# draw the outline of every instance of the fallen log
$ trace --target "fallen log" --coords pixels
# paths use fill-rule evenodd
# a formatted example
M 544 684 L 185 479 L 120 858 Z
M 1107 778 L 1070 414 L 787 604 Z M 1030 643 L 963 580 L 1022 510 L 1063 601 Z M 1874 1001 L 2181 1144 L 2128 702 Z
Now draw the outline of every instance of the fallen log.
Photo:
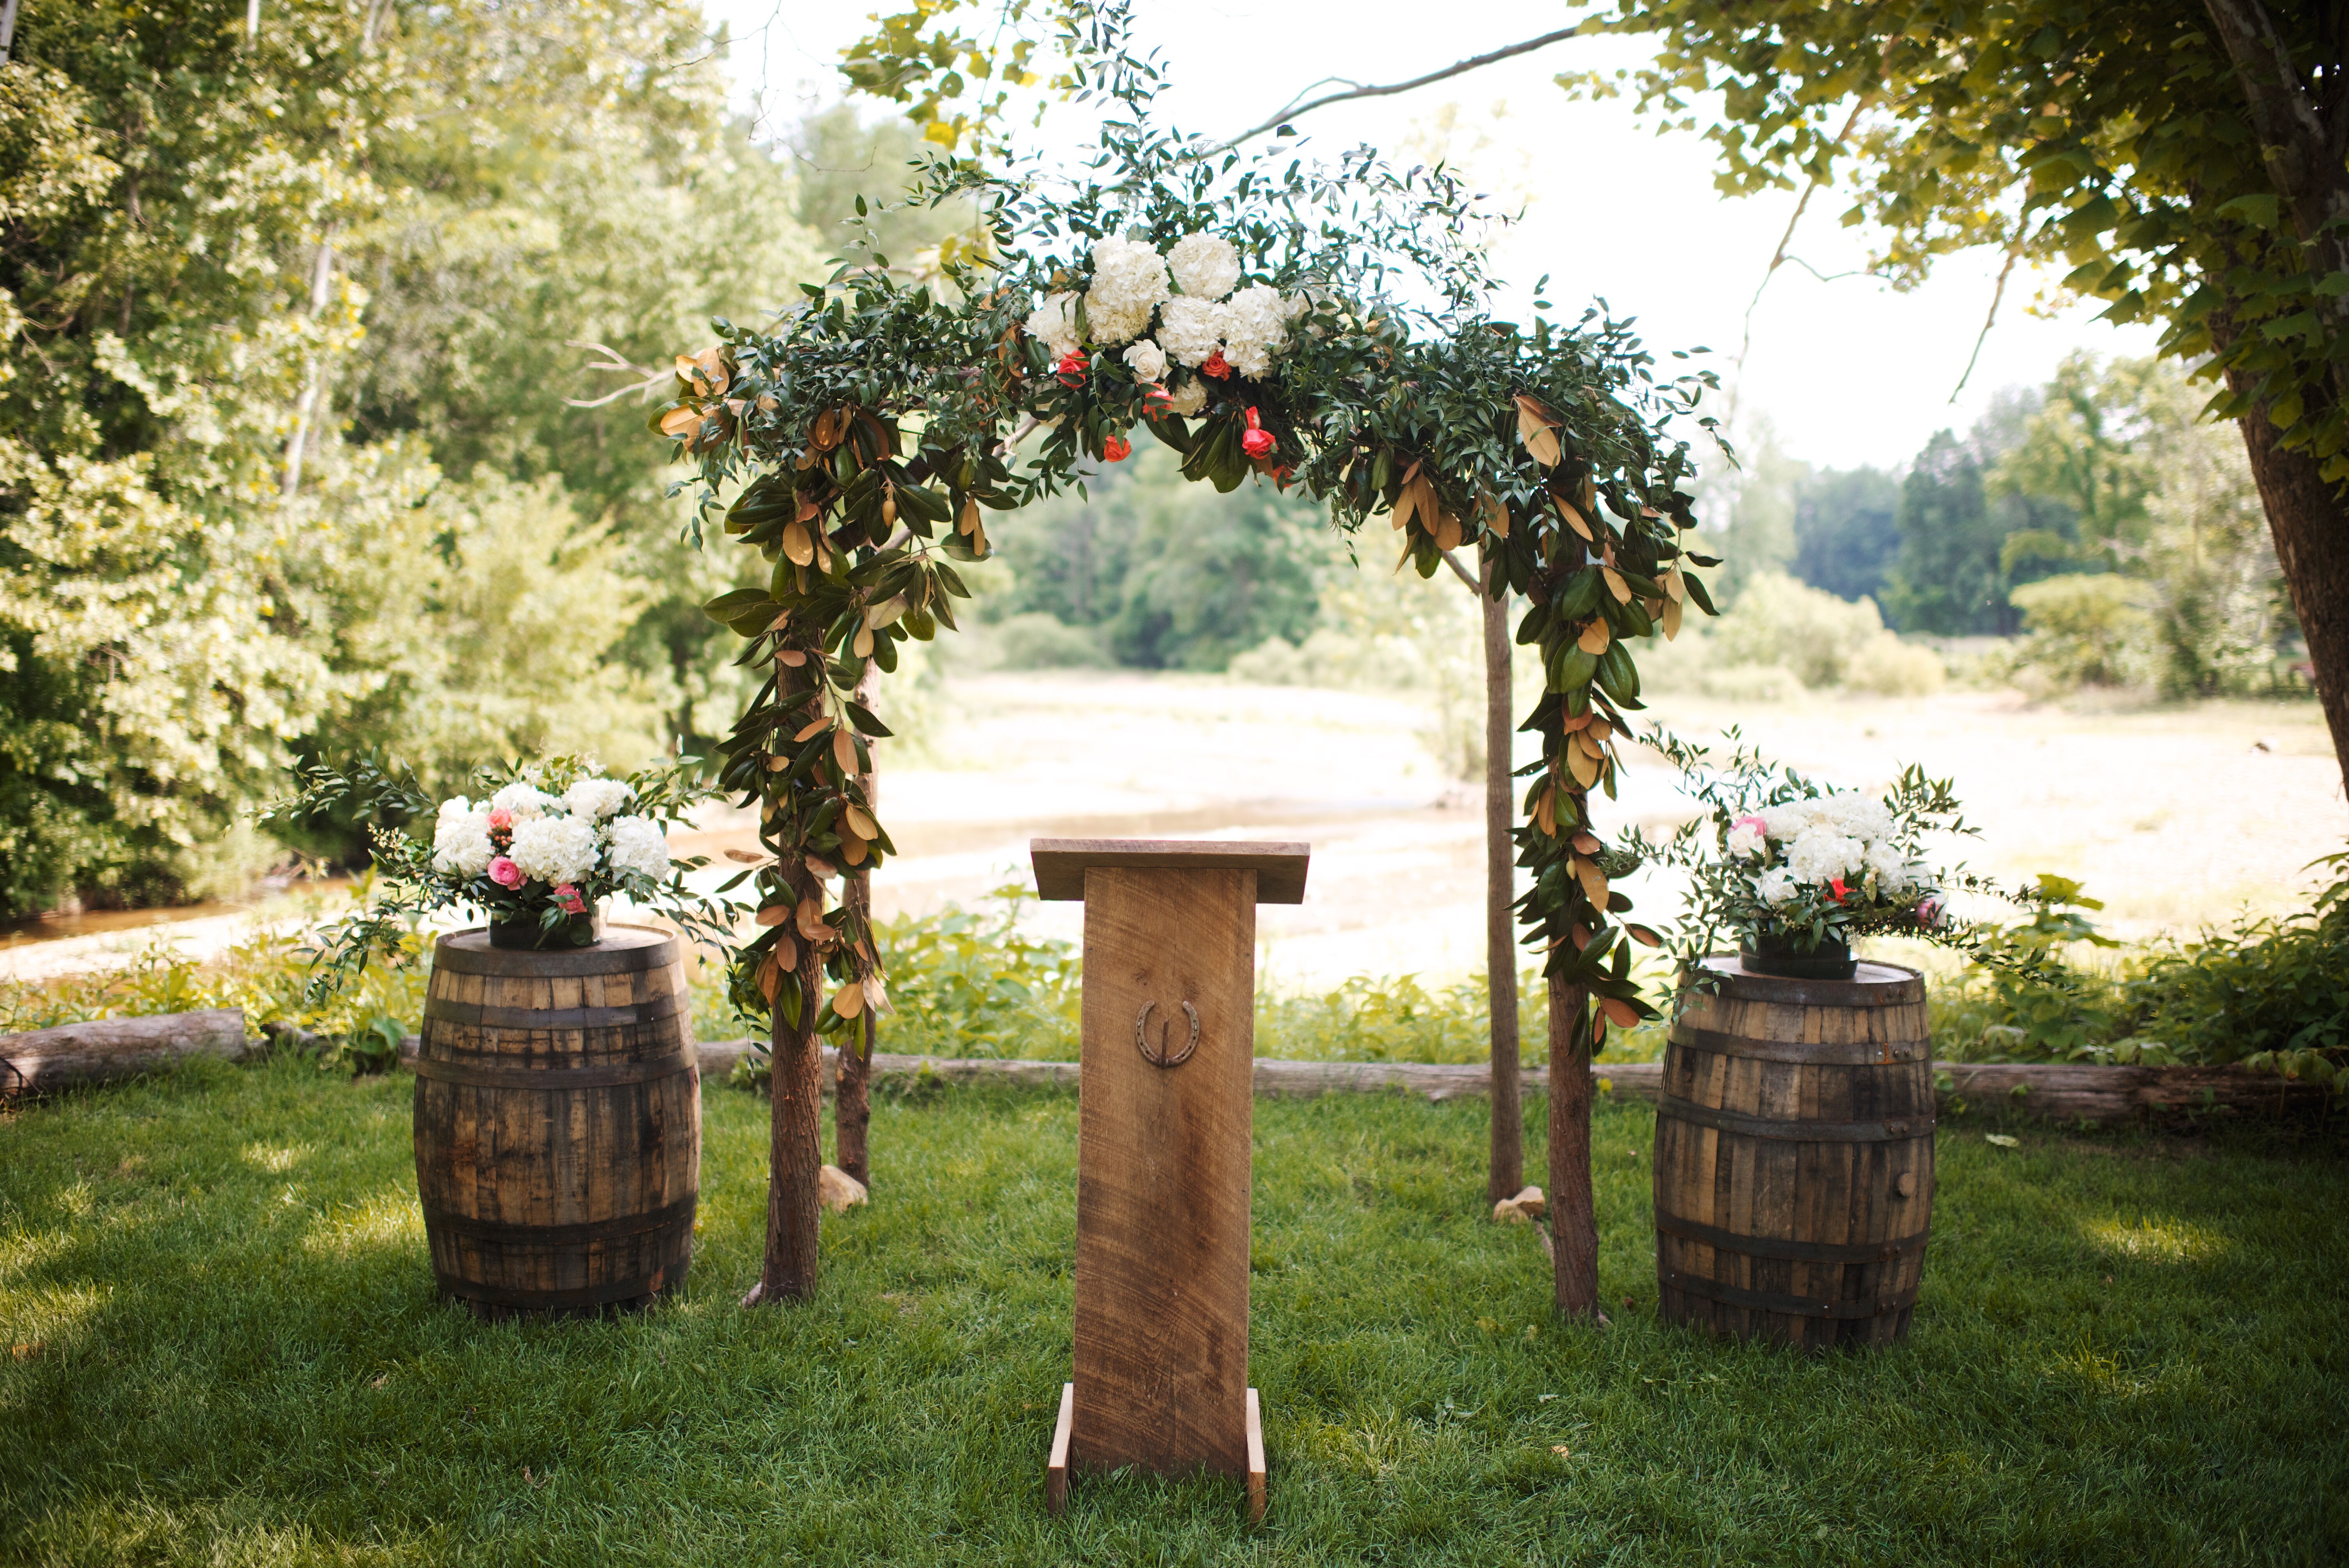
M 1937 1063 L 1942 1110 L 2008 1109 L 2057 1120 L 2081 1119 L 2107 1123 L 2143 1119 L 2166 1120 L 2191 1113 L 2220 1110 L 2268 1118 L 2321 1114 L 2329 1095 L 2324 1087 L 2233 1066 L 2202 1067 L 2072 1064 L 1984 1064 Z
M 242 1009 L 217 1009 L 199 1012 L 97 1020 L 0 1037 L 0 1095 L 38 1094 L 77 1085 L 101 1083 L 129 1078 L 200 1055 L 233 1061 L 242 1058 L 250 1048 Z

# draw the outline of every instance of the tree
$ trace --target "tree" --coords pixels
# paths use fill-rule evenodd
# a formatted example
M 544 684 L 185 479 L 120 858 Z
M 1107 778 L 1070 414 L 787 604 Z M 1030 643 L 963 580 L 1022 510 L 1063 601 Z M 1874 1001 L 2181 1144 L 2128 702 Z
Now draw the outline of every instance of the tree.
M 1898 521 L 1902 488 L 1897 475 L 1865 466 L 1848 470 L 1825 469 L 1807 478 L 1797 490 L 1793 521 L 1795 547 L 1789 567 L 1793 574 L 1816 587 L 1847 600 L 1881 597 L 1900 542 Z
M 1871 265 L 1902 284 L 1920 280 L 1938 256 L 1977 246 L 2003 251 L 2006 278 L 2022 262 L 2068 265 L 2062 287 L 2108 301 L 2108 320 L 2161 322 L 2165 353 L 2207 365 L 2222 385 L 2210 411 L 2238 422 L 2316 673 L 2317 690 L 2345 776 L 2349 778 L 2349 35 L 2333 6 L 2287 8 L 2249 0 L 2073 5 L 2065 0 L 1900 0 L 1877 6 L 1824 6 L 1785 0 L 1728 8 L 1706 0 L 1629 0 L 1588 14 L 1582 29 L 1654 38 L 1659 57 L 1628 79 L 1640 104 L 1717 144 L 1724 191 L 1846 190 L 1853 200 L 1845 222 L 1873 223 L 1884 237 Z M 1692 102 L 1711 91 L 1724 94 L 1726 115 L 1701 128 Z M 1582 75 L 1560 79 L 1575 90 L 1615 90 L 1619 85 Z

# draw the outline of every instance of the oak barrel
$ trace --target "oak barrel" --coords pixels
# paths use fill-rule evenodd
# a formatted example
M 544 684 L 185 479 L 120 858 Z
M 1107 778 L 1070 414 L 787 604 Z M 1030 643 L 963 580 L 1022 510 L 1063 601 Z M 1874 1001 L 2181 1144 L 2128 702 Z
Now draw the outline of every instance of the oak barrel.
M 1750 975 L 1733 956 L 1703 961 L 1722 981 L 1717 993 L 1696 992 L 1668 1033 L 1652 1162 L 1661 1314 L 1733 1337 L 1770 1339 L 1806 1348 L 1892 1343 L 1906 1336 L 1921 1276 L 1933 1196 L 1935 1105 L 1923 979 L 1912 969 L 1863 962 L 1851 981 L 1793 980 Z
M 590 1313 L 643 1302 L 682 1283 L 689 1264 L 701 1147 L 698 1078 L 681 944 L 669 933 L 614 924 L 591 946 L 560 953 L 493 949 L 485 929 L 444 935 L 437 941 L 415 1068 L 414 1141 L 419 1193 L 433 1269 L 442 1291 L 490 1316 L 523 1312 Z

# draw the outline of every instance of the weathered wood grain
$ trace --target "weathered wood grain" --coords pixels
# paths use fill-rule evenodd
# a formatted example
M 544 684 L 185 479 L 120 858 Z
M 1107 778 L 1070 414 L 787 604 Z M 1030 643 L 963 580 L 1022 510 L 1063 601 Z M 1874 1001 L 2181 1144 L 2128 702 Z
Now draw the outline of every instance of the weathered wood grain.
M 244 1013 L 235 1008 L 188 1013 L 100 1020 L 0 1037 L 0 1096 L 45 1093 L 71 1086 L 119 1080 L 202 1055 L 234 1062 L 249 1049 Z
M 689 1264 L 700 1156 L 698 1078 L 680 944 L 666 932 L 614 925 L 594 947 L 554 955 L 497 951 L 480 930 L 444 936 L 437 942 L 415 1071 L 414 1139 L 419 1190 L 434 1273 L 443 1291 L 489 1316 L 521 1311 L 590 1312 L 642 1300 L 681 1282 Z
M 1718 993 L 1697 995 L 1672 1025 L 1664 1058 L 1651 1161 L 1661 1315 L 1733 1337 L 1769 1339 L 1804 1347 L 1892 1343 L 1905 1335 L 1921 1274 L 1933 1193 L 1934 1094 L 1920 982 L 1910 971 L 1864 964 L 1854 981 L 1792 983 L 1746 976 L 1731 963 Z
M 1169 1474 L 1203 1468 L 1246 1477 L 1256 872 L 1252 870 L 1141 869 L 1095 863 L 1086 869 L 1073 1349 L 1074 1402 L 1071 1462 L 1091 1471 L 1134 1464 Z M 1185 1004 L 1197 1014 L 1197 1046 L 1176 1066 L 1158 1066 L 1137 1047 L 1137 1029 L 1167 1058 L 1184 1050 L 1189 1033 Z
M 1243 841 L 1183 841 L 1038 839 L 1030 842 L 1031 860 L 1041 900 L 1074 902 L 1084 897 L 1084 872 L 1090 867 L 1137 869 L 1251 871 L 1257 874 L 1256 903 L 1297 903 L 1303 901 L 1310 846 L 1305 843 Z

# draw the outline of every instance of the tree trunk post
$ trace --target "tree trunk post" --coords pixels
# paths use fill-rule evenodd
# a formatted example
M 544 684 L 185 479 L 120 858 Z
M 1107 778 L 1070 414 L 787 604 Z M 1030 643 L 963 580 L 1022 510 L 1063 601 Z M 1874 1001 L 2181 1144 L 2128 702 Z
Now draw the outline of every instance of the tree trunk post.
M 1547 987 L 1549 1079 L 1548 1116 L 1549 1214 L 1554 1242 L 1555 1300 L 1558 1314 L 1587 1319 L 1598 1318 L 1597 1242 L 1591 1163 L 1591 1088 L 1588 994 L 1584 988 L 1550 983 Z
M 1524 1188 L 1523 1119 L 1519 1078 L 1520 1047 L 1514 904 L 1514 820 L 1512 652 L 1506 591 L 1494 594 L 1495 560 L 1489 551 L 1482 565 L 1481 603 L 1485 683 L 1485 822 L 1487 956 L 1490 1026 L 1490 1164 L 1487 1200 L 1497 1204 Z
M 824 1001 L 823 959 L 815 943 L 801 941 L 798 976 L 801 992 L 800 1026 L 790 1025 L 780 1006 L 773 1011 L 771 1030 L 771 1171 L 764 1268 L 755 1301 L 804 1300 L 813 1295 L 819 1277 L 819 1245 L 821 1148 L 821 1044 L 813 1025 Z M 823 882 L 802 871 L 793 881 L 802 898 L 822 898 Z
M 875 1010 L 869 1006 L 861 1012 L 854 1036 L 844 1040 L 839 1055 L 834 1092 L 835 1164 L 845 1173 L 869 1189 L 870 1066 L 876 1037 Z M 844 899 L 860 921 L 869 923 L 871 913 L 871 879 L 869 870 L 858 869 L 847 878 Z M 868 660 L 856 689 L 856 700 L 869 710 L 875 709 L 879 683 L 878 666 Z M 872 769 L 860 779 L 870 809 L 878 811 L 877 769 L 879 739 L 867 741 Z

